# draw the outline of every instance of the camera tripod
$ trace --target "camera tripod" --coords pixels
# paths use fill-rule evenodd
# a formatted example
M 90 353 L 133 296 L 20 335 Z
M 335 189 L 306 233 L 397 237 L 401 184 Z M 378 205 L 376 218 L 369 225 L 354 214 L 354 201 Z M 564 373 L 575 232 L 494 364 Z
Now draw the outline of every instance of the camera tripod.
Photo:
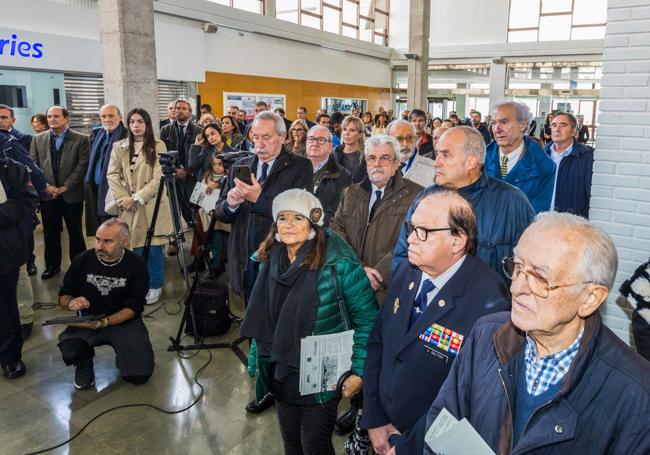
M 164 190 L 166 188 L 169 197 L 173 228 L 173 238 L 178 242 L 178 253 L 186 294 L 184 309 L 176 337 L 170 337 L 171 344 L 166 350 L 171 351 L 178 351 L 208 349 L 230 349 L 240 360 L 243 364 L 247 366 L 247 358 L 238 345 L 246 338 L 240 337 L 231 342 L 204 343 L 202 338 L 198 336 L 198 332 L 193 305 L 193 298 L 200 279 L 200 267 L 196 266 L 191 285 L 187 269 L 184 249 L 185 237 L 182 227 L 178 194 L 176 193 L 175 168 L 172 154 L 160 154 L 160 162 L 162 166 L 162 174 L 157 194 L 151 223 L 147 231 L 143 254 L 145 261 L 147 261 L 151 244 L 155 231 L 155 227 Z M 201 253 L 200 257 L 210 274 L 210 247 L 214 233 L 215 219 L 213 215 L 207 234 L 207 242 L 200 247 Z M 186 345 L 181 344 L 184 329 L 189 317 L 191 319 L 193 330 L 194 344 Z M 236 322 L 240 321 L 229 310 L 229 317 Z M 212 276 L 216 280 L 217 276 Z

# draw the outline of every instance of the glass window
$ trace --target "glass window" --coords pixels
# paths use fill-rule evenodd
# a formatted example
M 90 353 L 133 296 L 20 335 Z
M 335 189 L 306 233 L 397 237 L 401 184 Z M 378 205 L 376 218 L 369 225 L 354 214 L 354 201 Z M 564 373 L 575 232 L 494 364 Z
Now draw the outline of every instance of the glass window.
M 16 108 L 22 108 L 27 107 L 26 90 L 26 86 L 0 85 L 0 104 L 2 104 Z
M 604 24 L 607 22 L 607 0 L 574 0 L 573 21 L 573 25 Z
M 301 8 L 302 12 L 308 11 L 308 12 L 320 15 L 321 13 L 320 9 L 321 5 L 321 1 L 319 0 L 301 0 Z
M 378 33 L 387 34 L 387 32 L 388 16 L 382 13 L 376 12 L 375 19 L 375 32 Z
M 342 30 L 343 28 L 343 36 L 345 36 L 353 38 L 357 38 L 357 29 L 352 27 L 346 26 L 348 25 L 343 25 Z
M 572 5 L 572 0 L 542 0 L 541 14 L 556 13 L 571 13 Z
M 298 16 L 298 0 L 276 0 L 276 18 L 290 22 L 295 23 L 299 23 Z
M 365 19 L 360 19 L 359 38 L 365 41 L 372 42 L 374 33 L 374 25 L 372 21 Z
M 233 0 L 233 7 L 244 10 L 249 11 L 254 13 L 263 14 L 263 2 L 259 0 Z
M 573 27 L 571 33 L 571 39 L 574 40 L 597 39 L 604 39 L 605 35 L 605 26 L 581 27 Z
M 513 31 L 508 32 L 508 42 L 526 42 L 537 41 L 538 31 L 536 28 L 535 30 Z
M 539 18 L 539 3 L 534 0 L 511 0 L 509 26 L 511 29 L 532 27 L 537 27 Z
M 309 27 L 321 30 L 321 19 L 317 17 L 303 13 L 302 15 L 301 13 L 301 24 Z
M 353 25 L 357 25 L 358 11 L 358 7 L 357 3 L 347 0 L 343 0 L 343 22 Z
M 327 7 L 324 3 L 323 8 L 323 30 L 326 31 L 337 34 L 341 34 L 340 25 L 340 18 L 341 14 L 339 10 L 333 8 Z
M 569 40 L 600 39 L 604 38 L 607 15 L 607 0 L 510 0 L 508 42 L 517 42 Z
M 555 15 L 553 16 L 544 16 L 540 18 L 539 29 L 539 41 L 554 41 L 569 40 L 571 37 L 571 15 Z

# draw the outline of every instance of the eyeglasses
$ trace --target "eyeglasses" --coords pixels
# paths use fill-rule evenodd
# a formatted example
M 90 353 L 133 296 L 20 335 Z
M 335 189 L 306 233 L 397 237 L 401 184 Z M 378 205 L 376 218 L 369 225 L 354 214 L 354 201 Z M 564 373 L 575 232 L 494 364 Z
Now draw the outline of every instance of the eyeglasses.
M 420 226 L 416 226 L 409 222 L 405 222 L 405 226 L 409 237 L 412 232 L 415 232 L 417 238 L 421 241 L 426 241 L 430 233 L 441 231 L 451 231 L 451 227 L 441 228 L 427 228 Z
M 517 279 L 520 274 L 524 274 L 528 285 L 532 293 L 538 297 L 545 298 L 550 294 L 550 291 L 560 288 L 584 284 L 598 284 L 594 281 L 586 281 L 555 285 L 551 285 L 547 279 L 533 271 L 524 271 L 524 265 L 516 261 L 514 257 L 505 257 L 502 261 L 502 268 L 506 277 L 513 281 Z
M 371 156 L 366 157 L 366 162 L 369 164 L 373 164 L 377 162 L 382 164 L 387 164 L 395 160 L 395 158 L 387 155 L 385 155 L 378 157 L 373 155 L 369 155 Z
M 323 145 L 326 143 L 330 142 L 332 141 L 324 137 L 318 137 L 308 136 L 306 140 L 306 142 L 311 144 L 315 142 L 319 144 L 319 145 Z
M 296 132 L 305 132 L 306 130 L 302 128 L 295 128 L 291 131 Z
M 416 138 L 415 136 L 396 136 L 395 138 L 398 142 L 399 143 L 405 142 L 410 143 L 415 142 Z

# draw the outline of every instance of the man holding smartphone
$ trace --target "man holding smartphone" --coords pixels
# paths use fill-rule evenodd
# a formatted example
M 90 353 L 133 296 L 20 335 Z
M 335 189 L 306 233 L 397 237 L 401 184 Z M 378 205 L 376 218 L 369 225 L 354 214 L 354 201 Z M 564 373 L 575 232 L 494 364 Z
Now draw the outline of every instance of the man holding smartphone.
M 282 118 L 273 112 L 264 111 L 257 114 L 251 126 L 254 145 L 254 155 L 240 160 L 235 164 L 226 184 L 216 205 L 215 215 L 218 221 L 231 224 L 232 228 L 228 243 L 228 262 L 227 266 L 230 286 L 234 293 L 244 297 L 247 305 L 258 271 L 257 266 L 250 258 L 270 230 L 273 223 L 272 208 L 273 199 L 279 194 L 289 189 L 299 188 L 313 192 L 312 176 L 313 172 L 311 161 L 282 149 L 286 137 L 286 127 Z M 268 395 L 258 400 L 254 400 L 246 406 L 247 411 L 254 413 L 262 412 L 273 404 L 273 397 Z M 250 174 L 250 184 L 245 182 Z
M 248 299 L 256 277 L 256 271 L 249 257 L 257 248 L 269 231 L 273 222 L 271 206 L 276 195 L 288 189 L 297 188 L 312 191 L 312 167 L 309 160 L 283 150 L 282 146 L 286 136 L 286 127 L 281 117 L 269 111 L 263 111 L 257 115 L 252 125 L 254 146 L 254 156 L 243 158 L 235 164 L 216 207 L 217 220 L 233 225 L 228 247 L 228 269 L 231 287 L 235 293 Z M 242 180 L 247 180 L 250 171 L 250 185 Z

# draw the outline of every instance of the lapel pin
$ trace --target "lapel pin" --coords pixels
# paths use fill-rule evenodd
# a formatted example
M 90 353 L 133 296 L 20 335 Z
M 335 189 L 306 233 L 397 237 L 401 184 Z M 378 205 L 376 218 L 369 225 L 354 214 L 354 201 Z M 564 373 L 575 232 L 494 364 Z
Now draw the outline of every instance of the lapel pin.
M 415 284 L 413 283 L 415 282 L 411 282 L 409 285 L 409 290 L 412 290 L 413 289 Z
M 444 299 L 440 299 L 438 302 L 438 306 L 440 307 L 444 307 L 446 303 Z
M 400 306 L 399 298 L 396 298 L 394 302 L 393 309 L 393 313 L 396 314 Z

